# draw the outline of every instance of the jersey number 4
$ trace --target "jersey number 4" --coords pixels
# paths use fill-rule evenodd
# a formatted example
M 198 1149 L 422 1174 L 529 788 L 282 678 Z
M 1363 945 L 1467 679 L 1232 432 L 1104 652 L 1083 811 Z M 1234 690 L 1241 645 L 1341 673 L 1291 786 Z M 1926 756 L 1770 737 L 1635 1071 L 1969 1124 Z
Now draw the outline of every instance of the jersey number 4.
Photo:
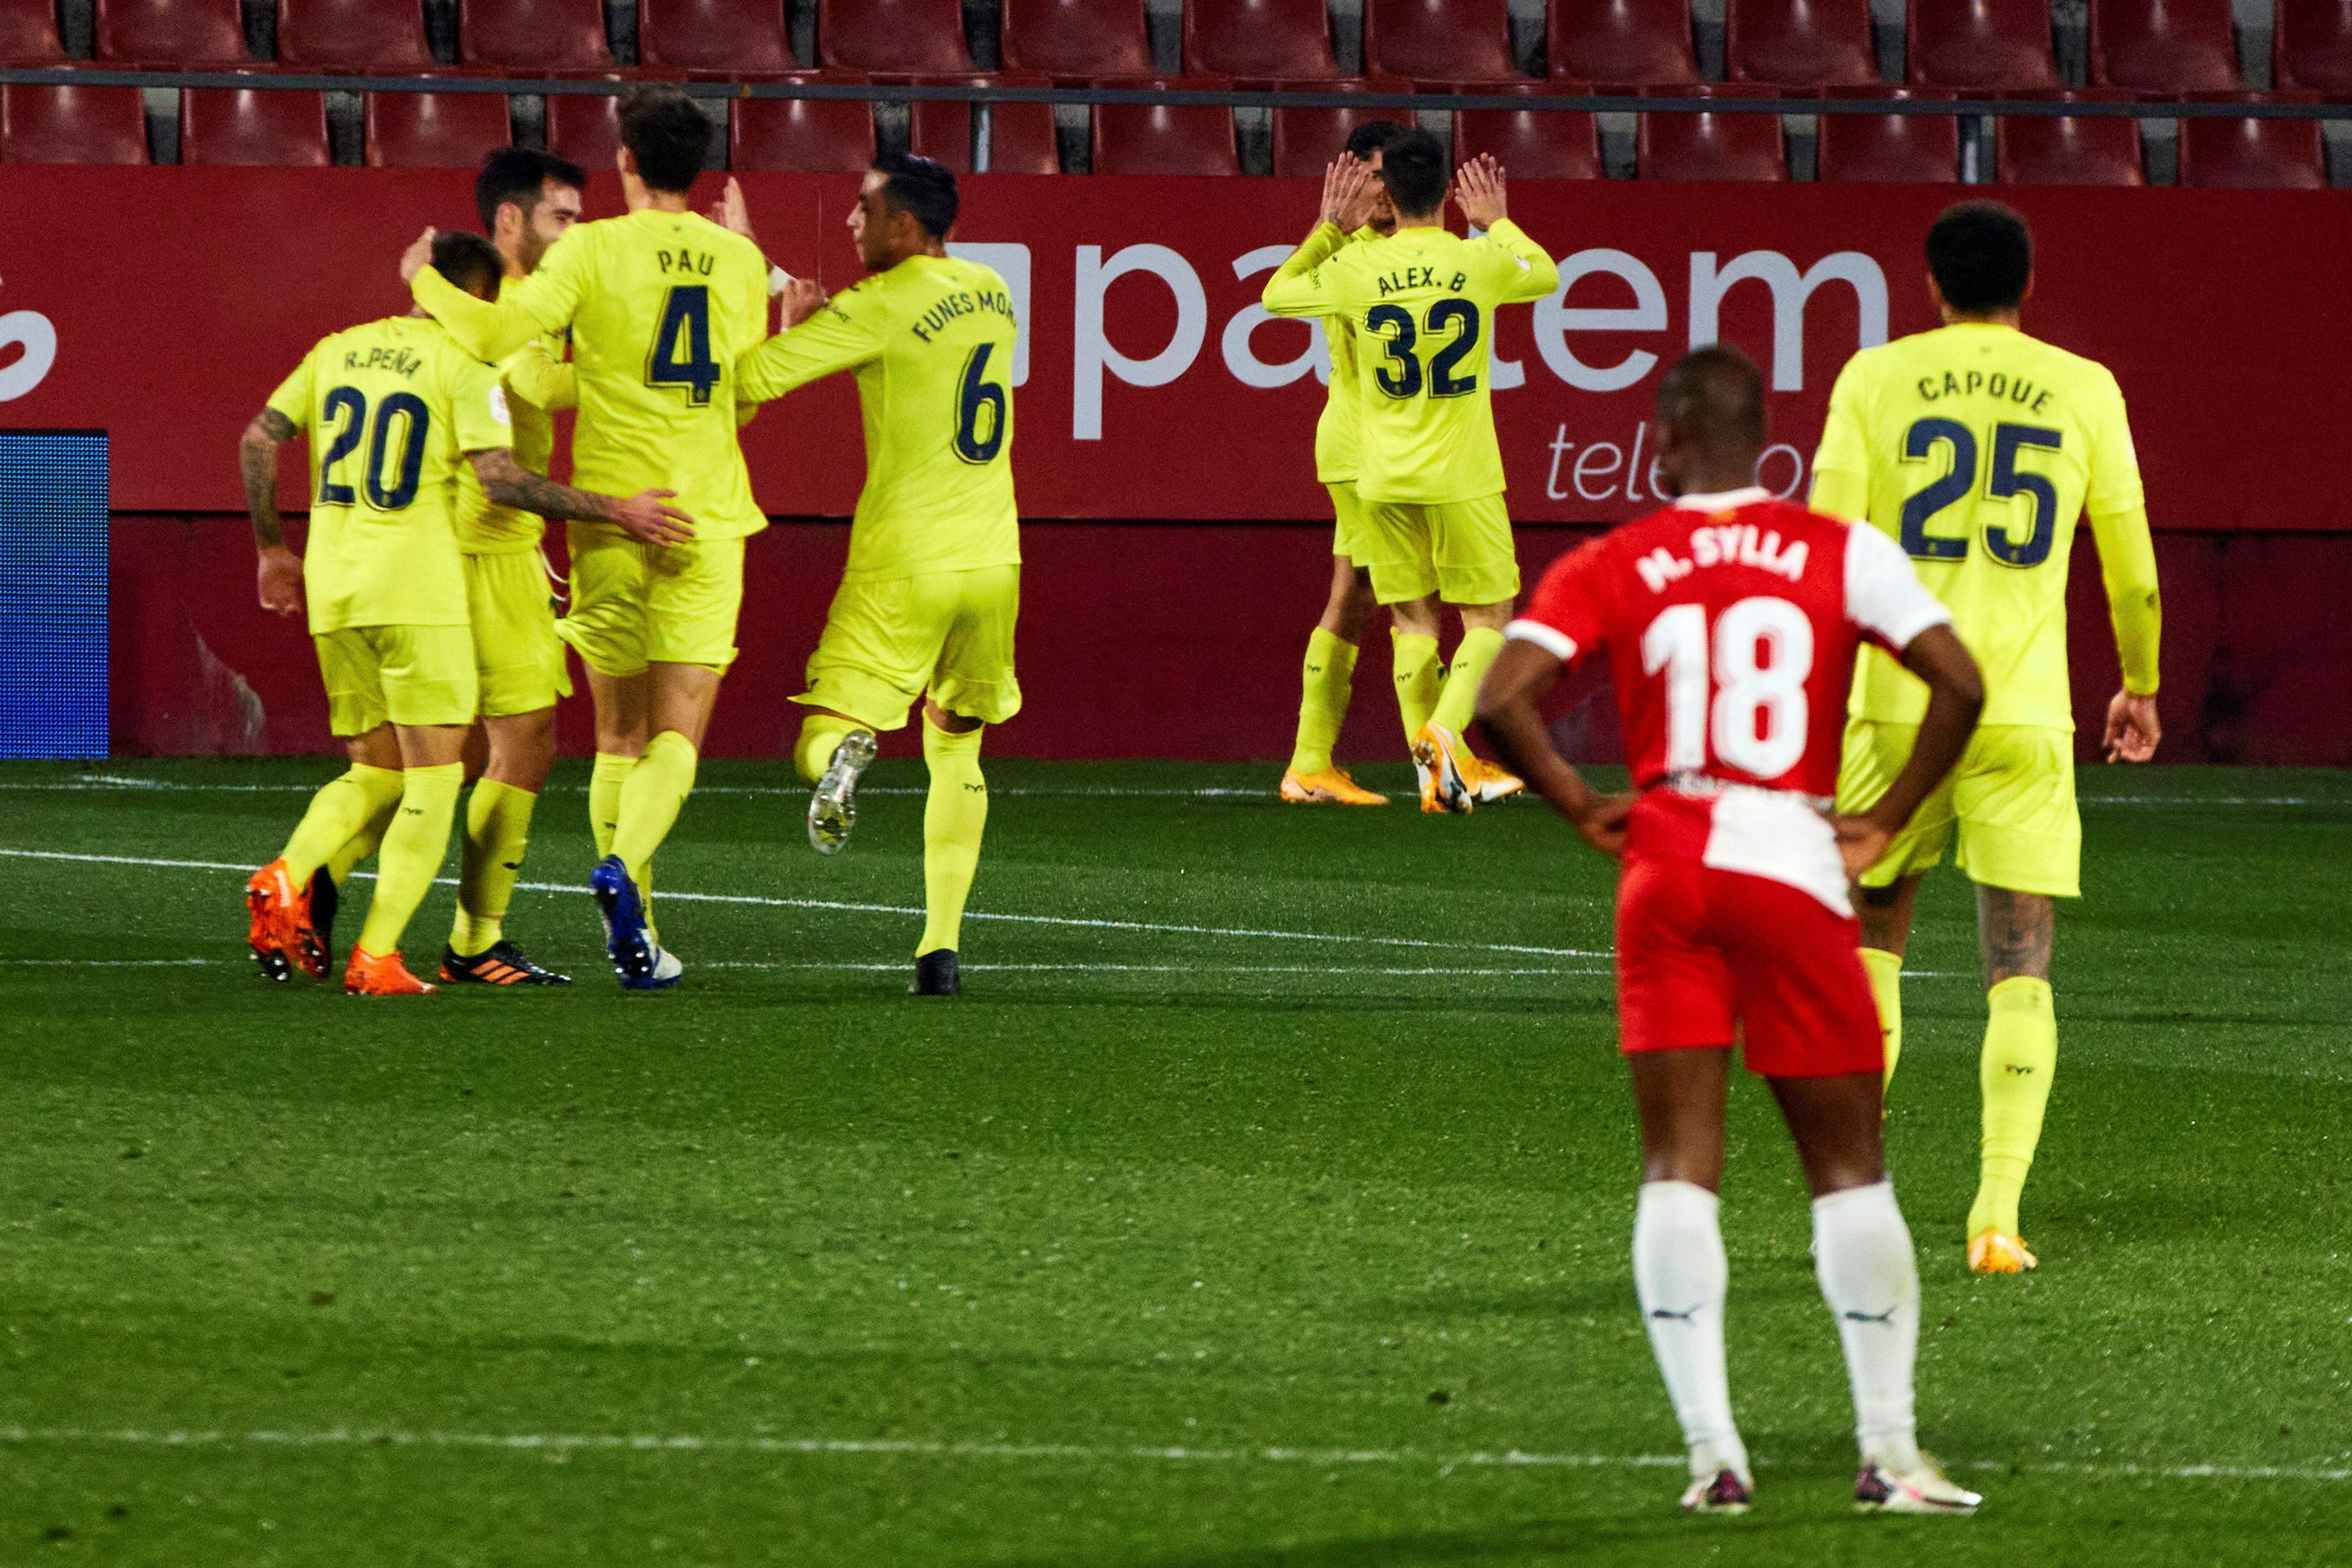
M 2002 424 L 1995 426 L 1992 459 L 1986 487 L 1987 495 L 2000 500 L 2024 495 L 2032 501 L 2032 526 L 2024 541 L 2014 540 L 2005 514 L 1998 514 L 1986 525 L 1984 542 L 1988 552 L 1999 562 L 2013 567 L 2032 567 L 2048 559 L 2053 546 L 2059 504 L 2054 484 L 2044 475 L 2021 470 L 2015 466 L 2022 449 L 2060 451 L 2063 433 L 2043 427 Z M 1968 555 L 1969 537 L 1929 533 L 1930 520 L 1971 495 L 1977 480 L 1979 447 L 1975 433 L 1967 426 L 1948 418 L 1927 417 L 1915 422 L 1906 432 L 1903 450 L 1906 461 L 1925 461 L 1938 445 L 1948 445 L 1952 455 L 1950 471 L 1906 500 L 1901 514 L 1901 543 L 1914 559 L 1955 562 Z
M 687 386 L 693 405 L 707 405 L 723 373 L 712 356 L 708 285 L 675 285 L 665 298 L 660 321 L 647 360 L 646 380 L 650 386 Z
M 1643 631 L 1641 645 L 1644 674 L 1664 676 L 1667 718 L 1665 764 L 1669 770 L 1696 772 L 1706 766 L 1709 746 L 1718 760 L 1760 779 L 1777 779 L 1802 760 L 1809 737 L 1810 716 L 1806 683 L 1813 669 L 1813 633 L 1805 613 L 1786 600 L 1759 595 L 1735 602 L 1716 619 L 1712 659 L 1705 605 L 1685 603 L 1664 609 Z
M 1479 309 L 1466 299 L 1446 298 L 1434 301 L 1419 325 L 1406 310 L 1397 304 L 1379 304 L 1367 311 L 1366 327 L 1384 339 L 1386 361 L 1375 367 L 1375 379 L 1383 395 L 1399 401 L 1421 395 L 1425 388 L 1431 397 L 1455 397 L 1476 391 L 1476 376 L 1458 374 L 1460 364 L 1478 344 L 1482 329 Z M 1424 331 L 1433 337 L 1450 331 L 1451 339 L 1430 358 L 1426 381 L 1415 347 Z
M 413 503 L 419 488 L 430 419 L 426 405 L 412 393 L 395 392 L 378 403 L 371 424 L 366 398 L 355 388 L 346 385 L 330 390 L 322 405 L 322 424 L 333 426 L 333 433 L 319 465 L 318 500 L 320 505 L 350 506 L 356 504 L 355 488 L 338 479 L 338 467 L 367 439 L 368 448 L 362 480 L 371 506 L 381 511 L 399 511 Z M 395 420 L 404 424 L 397 468 L 388 489 L 385 471 Z

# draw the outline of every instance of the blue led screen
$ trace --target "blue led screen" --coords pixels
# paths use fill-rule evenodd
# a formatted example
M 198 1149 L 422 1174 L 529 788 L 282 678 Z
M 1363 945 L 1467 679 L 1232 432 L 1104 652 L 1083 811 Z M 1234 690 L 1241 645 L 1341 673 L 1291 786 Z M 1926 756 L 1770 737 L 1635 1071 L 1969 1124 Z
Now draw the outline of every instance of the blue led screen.
M 109 745 L 109 509 L 108 440 L 105 432 L 0 430 L 0 757 L 91 758 L 106 756 Z

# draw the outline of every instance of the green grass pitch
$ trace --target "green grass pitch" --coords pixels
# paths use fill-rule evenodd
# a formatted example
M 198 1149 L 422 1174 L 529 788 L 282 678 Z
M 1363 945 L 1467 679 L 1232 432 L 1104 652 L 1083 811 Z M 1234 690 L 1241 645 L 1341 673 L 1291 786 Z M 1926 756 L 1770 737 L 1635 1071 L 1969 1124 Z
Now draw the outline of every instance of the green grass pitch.
M 1925 897 L 1889 1146 L 1924 1272 L 1922 1438 L 1990 1501 L 1975 1521 L 1855 1520 L 1844 1374 L 1808 1261 L 1809 1215 L 1792 1156 L 1758 1083 L 1738 1084 L 1726 1203 L 1734 1401 L 1759 1463 L 1759 1507 L 1744 1521 L 1682 1520 L 1676 1434 L 1633 1307 L 1627 1251 L 1637 1167 L 1605 958 L 1612 871 L 1538 805 L 1459 818 L 1276 805 L 1272 769 L 1000 763 L 961 1004 L 904 996 L 919 900 L 919 771 L 884 763 L 847 853 L 820 861 L 778 766 L 711 764 L 659 865 L 663 932 L 690 966 L 676 993 L 623 997 L 604 965 L 589 902 L 583 772 L 567 765 L 542 803 L 528 869 L 509 930 L 581 982 L 563 994 L 459 993 L 388 1004 L 256 979 L 243 956 L 238 871 L 272 855 L 329 762 L 0 768 L 0 1564 L 1149 1564 L 1189 1568 L 1565 1563 L 2267 1564 L 2352 1561 L 2351 968 L 2352 778 L 2328 773 L 2085 769 L 2087 899 L 2061 915 L 2057 1098 L 2025 1211 L 2039 1274 L 1982 1282 L 1964 1273 L 1959 1228 L 1973 1186 L 1980 998 L 1967 885 L 1942 872 Z M 451 906 L 439 888 L 409 933 L 414 958 L 437 951 Z

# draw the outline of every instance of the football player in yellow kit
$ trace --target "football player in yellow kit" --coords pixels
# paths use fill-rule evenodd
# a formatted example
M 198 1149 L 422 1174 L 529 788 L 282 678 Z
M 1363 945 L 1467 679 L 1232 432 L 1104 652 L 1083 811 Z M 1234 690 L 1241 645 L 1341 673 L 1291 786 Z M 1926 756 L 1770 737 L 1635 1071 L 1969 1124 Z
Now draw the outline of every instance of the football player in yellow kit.
M 356 326 L 320 341 L 248 426 L 240 443 L 240 465 L 257 543 L 259 600 L 267 610 L 307 616 L 328 690 L 331 731 L 344 740 L 352 768 L 320 791 L 282 854 L 248 881 L 249 942 L 266 976 L 284 981 L 295 966 L 324 978 L 331 959 L 311 907 L 319 870 L 379 817 L 397 812 L 383 833 L 379 881 L 343 978 L 347 992 L 404 995 L 433 990 L 406 971 L 396 944 L 445 855 L 462 774 L 461 749 L 477 710 L 478 682 L 455 517 L 460 468 L 470 466 L 492 501 L 548 516 L 602 521 L 640 534 L 666 530 L 679 515 L 653 491 L 625 500 L 554 484 L 516 462 L 507 401 L 497 372 L 463 351 L 442 326 L 419 313 Z M 306 555 L 286 546 L 276 502 L 279 450 L 287 439 L 310 430 L 313 494 Z M 452 232 L 431 242 L 433 265 L 477 300 L 496 297 L 503 265 L 481 237 Z
M 1989 1016 L 1979 1062 L 1983 1114 L 1980 1186 L 1967 1222 L 1969 1267 L 1979 1273 L 2015 1273 L 2037 1263 L 2020 1236 L 2019 1204 L 2043 1121 L 2058 1048 L 2050 976 L 2056 899 L 2078 897 L 2081 832 L 2075 800 L 2065 612 L 2067 578 L 2077 519 L 2087 511 L 2108 598 L 2124 679 L 2107 711 L 2104 746 L 2109 761 L 2147 761 L 2161 739 L 2156 702 L 2160 609 L 2149 523 L 2122 394 L 2105 367 L 2023 334 L 2019 321 L 2032 283 L 2032 240 L 2021 217 L 2000 204 L 1969 201 L 1948 209 L 1928 231 L 1926 257 L 1943 327 L 1857 353 L 1837 379 L 1815 465 L 1814 507 L 1871 522 L 1901 543 L 1983 670 L 1987 703 L 1965 757 L 1862 881 L 1863 955 L 1880 1007 L 1890 1079 L 1901 1046 L 1900 973 L 1917 881 L 1958 835 L 1958 866 L 1975 882 Z M 1842 815 L 1864 811 L 1885 789 L 1908 752 L 1927 699 L 1922 683 L 1874 648 L 1864 648 L 1853 689 L 1836 805 Z
M 1503 172 L 1489 157 L 1463 165 L 1454 197 L 1480 237 L 1462 239 L 1442 227 L 1449 184 L 1443 149 L 1430 134 L 1414 130 L 1384 147 L 1378 177 L 1398 216 L 1395 233 L 1375 245 L 1350 245 L 1312 266 L 1297 255 L 1269 280 L 1261 302 L 1272 315 L 1344 317 L 1354 331 L 1361 362 L 1359 401 L 1361 447 L 1356 486 L 1369 528 L 1383 538 L 1370 573 L 1376 599 L 1393 605 L 1434 595 L 1459 609 L 1466 630 L 1428 717 L 1412 737 L 1424 811 L 1468 812 L 1478 802 L 1489 769 L 1460 738 L 1473 713 L 1479 680 L 1499 650 L 1519 584 L 1486 374 L 1495 310 L 1503 304 L 1542 300 L 1559 284 L 1555 263 L 1507 217 Z M 1343 183 L 1372 176 L 1343 158 L 1333 175 Z
M 536 272 L 488 305 L 447 286 L 414 246 L 402 263 L 417 298 L 469 352 L 496 363 L 544 334 L 570 329 L 580 408 L 573 438 L 573 475 L 579 484 L 616 489 L 655 487 L 672 492 L 693 523 L 654 543 L 593 523 L 571 530 L 572 606 L 559 629 L 586 665 L 599 734 L 589 805 L 600 858 L 591 879 L 614 969 L 625 989 L 658 989 L 676 984 L 682 967 L 654 933 L 647 899 L 652 859 L 690 792 L 705 728 L 722 677 L 734 657 L 744 540 L 767 525 L 753 499 L 739 442 L 734 363 L 766 334 L 769 267 L 754 245 L 691 210 L 688 193 L 702 166 L 713 128 L 691 100 L 672 87 L 638 86 L 623 101 L 617 164 L 630 211 L 622 217 L 578 224 L 549 249 Z
M 901 729 L 919 700 L 930 783 L 924 825 L 927 922 L 916 952 L 915 994 L 960 994 L 960 929 L 983 835 L 989 801 L 979 759 L 983 725 L 1008 721 L 1022 705 L 1013 658 L 1020 572 L 1018 518 L 1011 470 L 1012 364 L 1019 327 L 1004 279 L 987 267 L 950 256 L 945 242 L 960 206 L 953 174 L 931 159 L 889 153 L 867 172 L 847 222 L 869 276 L 827 301 L 816 283 L 797 280 L 785 289 L 784 320 L 797 323 L 747 354 L 739 365 L 739 397 L 768 401 L 828 374 L 855 370 L 862 408 L 869 471 L 854 516 L 848 561 L 798 702 L 809 708 L 793 755 L 801 774 L 814 785 L 808 812 L 809 838 L 821 854 L 837 853 L 853 830 L 857 781 L 877 752 L 877 731 Z

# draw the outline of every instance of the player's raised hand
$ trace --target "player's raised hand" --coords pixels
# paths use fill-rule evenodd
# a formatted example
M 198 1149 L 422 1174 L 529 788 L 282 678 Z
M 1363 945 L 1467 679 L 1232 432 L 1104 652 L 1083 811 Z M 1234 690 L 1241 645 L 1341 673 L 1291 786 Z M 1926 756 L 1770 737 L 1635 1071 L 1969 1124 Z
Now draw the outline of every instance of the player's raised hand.
M 1380 185 L 1369 164 L 1344 153 L 1327 167 L 1320 217 L 1322 221 L 1338 226 L 1343 233 L 1351 233 L 1370 220 L 1377 204 Z
M 814 279 L 795 278 L 786 284 L 779 297 L 780 320 L 783 330 L 789 330 L 806 321 L 826 303 L 827 295 L 822 284 Z
M 2126 689 L 2117 692 L 2109 706 L 2105 734 L 2105 760 L 2139 763 L 2150 760 L 2161 741 L 2161 727 L 2155 696 L 2137 696 Z
M 304 607 L 302 559 L 290 549 L 279 544 L 260 550 L 257 576 L 259 604 L 264 609 L 281 616 L 301 615 Z
M 1459 167 L 1454 187 L 1454 199 L 1469 223 L 1484 232 L 1507 216 L 1503 166 L 1490 154 L 1482 154 Z
M 741 237 L 757 243 L 748 215 L 748 208 L 738 179 L 730 175 L 725 184 L 720 200 L 710 208 L 709 215 L 711 221 Z
M 400 260 L 400 275 L 404 283 L 411 282 L 419 272 L 430 264 L 432 249 L 437 230 L 428 226 L 405 250 Z
M 666 548 L 695 538 L 692 517 L 667 502 L 677 493 L 670 489 L 652 488 L 628 499 L 614 500 L 612 520 L 636 539 Z
M 1893 836 L 1891 831 L 1865 816 L 1839 816 L 1832 819 L 1840 855 L 1849 881 L 1856 881 L 1885 856 Z

